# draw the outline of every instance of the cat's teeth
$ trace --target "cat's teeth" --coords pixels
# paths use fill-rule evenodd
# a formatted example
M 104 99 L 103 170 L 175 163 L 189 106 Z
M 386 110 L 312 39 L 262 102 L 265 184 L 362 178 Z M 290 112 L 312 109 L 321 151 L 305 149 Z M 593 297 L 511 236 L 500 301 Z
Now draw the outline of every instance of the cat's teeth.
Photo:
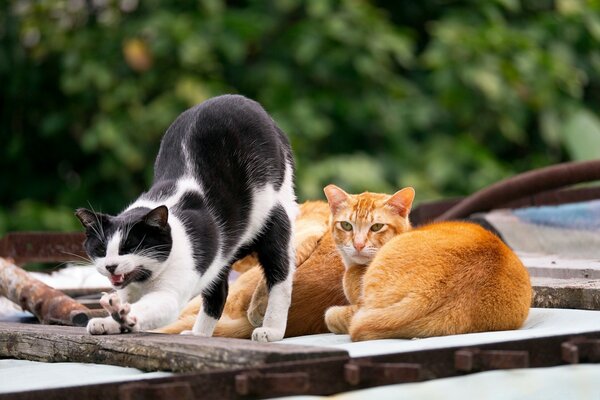
M 124 275 L 112 275 L 111 274 L 110 279 L 113 284 L 119 284 L 123 282 L 124 280 Z

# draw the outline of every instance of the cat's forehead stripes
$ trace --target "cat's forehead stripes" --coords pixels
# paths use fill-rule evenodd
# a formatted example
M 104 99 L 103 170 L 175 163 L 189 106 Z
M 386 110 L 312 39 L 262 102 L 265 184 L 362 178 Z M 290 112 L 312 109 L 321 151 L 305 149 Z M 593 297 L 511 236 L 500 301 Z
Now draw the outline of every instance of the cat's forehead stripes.
M 382 198 L 374 194 L 366 192 L 360 195 L 355 195 L 355 202 L 352 207 L 352 210 L 350 215 L 353 221 L 364 220 L 370 222 L 374 221 L 375 215 L 375 211 L 381 207 L 381 202 Z

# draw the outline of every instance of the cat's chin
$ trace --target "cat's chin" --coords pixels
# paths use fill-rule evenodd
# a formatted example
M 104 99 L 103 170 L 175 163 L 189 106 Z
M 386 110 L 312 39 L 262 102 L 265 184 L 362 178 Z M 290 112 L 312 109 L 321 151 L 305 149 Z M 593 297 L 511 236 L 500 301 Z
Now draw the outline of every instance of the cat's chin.
M 367 266 L 372 261 L 372 257 L 370 257 L 366 255 L 346 255 L 345 260 L 347 265 L 354 265 Z

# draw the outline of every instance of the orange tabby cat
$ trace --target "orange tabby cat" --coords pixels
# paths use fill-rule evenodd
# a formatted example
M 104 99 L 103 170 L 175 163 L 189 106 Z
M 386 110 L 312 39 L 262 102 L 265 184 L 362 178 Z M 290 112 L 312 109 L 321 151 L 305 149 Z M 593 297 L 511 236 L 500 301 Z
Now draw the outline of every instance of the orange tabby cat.
M 291 303 L 285 337 L 328 332 L 323 316 L 326 309 L 332 306 L 347 304 L 342 287 L 342 278 L 344 267 L 335 249 L 331 235 L 328 231 L 329 208 L 326 202 L 306 202 L 300 206 L 300 213 L 296 221 L 294 236 L 297 268 L 294 277 Z M 222 317 L 217 324 L 213 336 L 241 338 L 250 338 L 255 326 L 260 326 L 267 304 L 267 293 L 264 278 L 255 258 L 245 258 L 234 265 L 234 269 L 245 271 L 231 286 Z M 156 331 L 163 333 L 179 333 L 192 327 L 201 304 L 200 296 L 191 301 L 181 313 L 177 321 Z
M 399 191 L 382 205 L 377 203 L 359 205 L 358 196 L 348 194 L 336 186 L 330 185 L 324 189 L 332 211 L 331 228 L 338 248 L 347 268 L 343 281 L 345 292 L 352 305 L 332 307 L 326 313 L 326 324 L 333 333 L 349 333 L 353 341 L 389 338 L 406 338 L 436 336 L 474 332 L 516 329 L 522 325 L 528 314 L 532 293 L 528 272 L 515 254 L 496 236 L 475 224 L 464 222 L 447 222 L 431 224 L 411 230 L 408 217 L 415 193 L 410 187 Z M 388 224 L 385 216 L 394 213 L 404 222 L 402 230 Z M 393 235 L 379 251 L 369 251 L 369 245 Z M 360 217 L 357 208 L 368 215 Z

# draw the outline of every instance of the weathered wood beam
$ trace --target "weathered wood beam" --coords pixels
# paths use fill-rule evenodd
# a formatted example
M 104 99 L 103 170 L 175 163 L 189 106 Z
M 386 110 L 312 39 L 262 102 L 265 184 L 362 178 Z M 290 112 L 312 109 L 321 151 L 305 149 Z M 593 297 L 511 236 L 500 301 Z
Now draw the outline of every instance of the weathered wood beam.
M 76 362 L 108 364 L 132 367 L 147 371 L 161 370 L 178 372 L 201 371 L 248 367 L 280 362 L 304 360 L 328 357 L 347 356 L 347 352 L 337 349 L 267 343 L 258 343 L 247 340 L 219 338 L 205 338 L 190 336 L 146 333 L 100 336 L 93 336 L 86 333 L 84 328 L 33 325 L 13 323 L 0 323 L 0 357 L 50 362 Z

